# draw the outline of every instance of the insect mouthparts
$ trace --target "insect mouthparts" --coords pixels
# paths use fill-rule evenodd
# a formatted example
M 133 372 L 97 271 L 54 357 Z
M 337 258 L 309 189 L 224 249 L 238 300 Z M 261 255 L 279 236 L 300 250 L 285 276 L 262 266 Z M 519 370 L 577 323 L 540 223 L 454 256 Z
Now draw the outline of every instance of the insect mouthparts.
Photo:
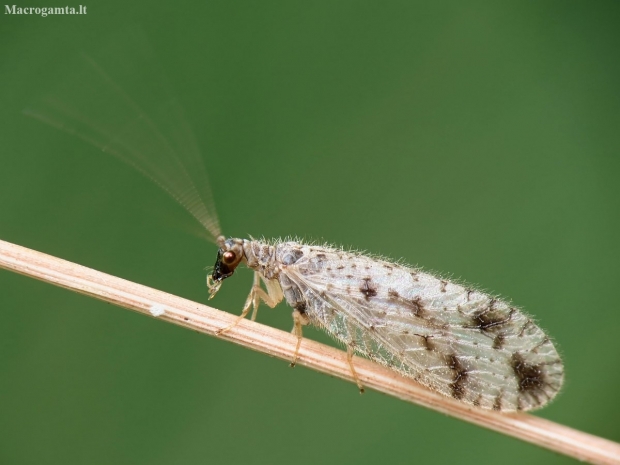
M 207 286 L 209 290 L 209 300 L 210 300 L 215 297 L 215 296 L 219 290 L 222 284 L 222 280 L 215 280 L 212 275 L 208 275 L 207 278 Z

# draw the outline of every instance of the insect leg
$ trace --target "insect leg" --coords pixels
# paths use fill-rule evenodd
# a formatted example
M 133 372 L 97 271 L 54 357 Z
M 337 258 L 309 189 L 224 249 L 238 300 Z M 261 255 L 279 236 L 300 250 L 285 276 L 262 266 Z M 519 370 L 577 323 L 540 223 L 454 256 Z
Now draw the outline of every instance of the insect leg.
M 348 345 L 350 346 L 347 346 L 347 360 L 351 370 L 352 375 L 359 389 L 361 395 L 364 393 L 364 388 L 359 379 L 354 366 L 353 361 L 354 350 L 352 346 Z
M 251 291 L 244 305 L 241 315 L 230 325 L 222 329 L 216 330 L 216 335 L 220 335 L 225 332 L 226 332 L 235 326 L 243 319 L 247 316 L 252 305 L 253 296 L 253 292 Z
M 290 365 L 291 367 L 295 366 L 297 361 L 300 347 L 302 339 L 302 326 L 309 324 L 309 319 L 306 314 L 302 313 L 298 310 L 294 310 L 292 314 L 294 322 L 292 333 L 298 337 L 297 342 L 293 358 L 293 360 Z
M 216 334 L 219 335 L 229 330 L 235 326 L 248 315 L 250 308 L 253 308 L 252 320 L 255 320 L 259 304 L 261 299 L 270 307 L 273 308 L 282 300 L 283 296 L 281 289 L 278 284 L 271 281 L 264 281 L 268 291 L 266 293 L 260 286 L 260 281 L 261 277 L 259 273 L 255 271 L 253 285 L 244 305 L 241 315 L 230 325 L 227 327 L 216 331 Z
M 251 319 L 255 321 L 260 300 L 264 301 L 270 308 L 274 308 L 284 297 L 281 287 L 277 280 L 266 280 L 263 278 L 267 292 L 262 289 L 260 283 L 261 275 L 256 271 L 254 277 L 254 282 L 251 294 L 253 293 L 253 311 Z

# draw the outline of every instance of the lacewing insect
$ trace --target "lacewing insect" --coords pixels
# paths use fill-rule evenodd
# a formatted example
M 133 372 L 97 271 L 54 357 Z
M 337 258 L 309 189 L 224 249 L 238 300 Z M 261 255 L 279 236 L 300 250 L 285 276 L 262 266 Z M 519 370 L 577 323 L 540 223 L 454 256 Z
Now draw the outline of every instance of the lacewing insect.
M 360 388 L 352 357 L 356 353 L 385 365 L 437 392 L 477 407 L 502 411 L 531 410 L 543 406 L 557 394 L 563 382 L 563 364 L 550 338 L 521 310 L 498 298 L 414 268 L 338 248 L 291 241 L 242 239 L 222 236 L 206 173 L 194 138 L 175 99 L 165 96 L 155 112 L 163 121 L 157 121 L 121 88 L 94 59 L 84 56 L 84 69 L 75 79 L 24 112 L 77 136 L 122 159 L 156 182 L 200 222 L 218 251 L 213 273 L 206 278 L 212 299 L 226 279 L 232 276 L 239 265 L 243 264 L 254 271 L 254 282 L 239 319 L 246 317 L 252 309 L 254 320 L 260 301 L 273 308 L 284 299 L 293 309 L 293 333 L 298 336 L 297 353 L 302 339 L 302 326 L 309 324 L 319 327 L 347 346 L 349 365 Z M 139 76 L 162 76 L 161 71 L 140 69 Z
M 254 284 L 240 318 L 245 317 L 252 306 L 256 312 L 260 300 L 273 307 L 284 298 L 293 309 L 294 333 L 301 339 L 303 325 L 312 324 L 323 329 L 347 346 L 351 368 L 355 377 L 351 356 L 356 352 L 391 368 L 443 394 L 482 408 L 506 411 L 535 409 L 542 406 L 556 395 L 562 384 L 563 367 L 553 343 L 535 323 L 518 309 L 499 299 L 413 268 L 332 247 L 308 245 L 296 242 L 269 242 L 219 237 L 217 262 L 208 283 L 213 296 L 224 281 L 242 261 L 255 272 Z M 266 293 L 260 286 L 261 279 L 265 283 Z

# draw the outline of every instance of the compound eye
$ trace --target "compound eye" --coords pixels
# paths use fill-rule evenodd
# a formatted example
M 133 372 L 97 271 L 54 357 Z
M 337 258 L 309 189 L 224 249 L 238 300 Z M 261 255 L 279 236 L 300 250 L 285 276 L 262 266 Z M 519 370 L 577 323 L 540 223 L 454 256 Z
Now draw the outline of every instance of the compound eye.
M 232 251 L 226 251 L 222 256 L 222 260 L 225 264 L 230 265 L 232 265 L 236 260 L 236 254 Z

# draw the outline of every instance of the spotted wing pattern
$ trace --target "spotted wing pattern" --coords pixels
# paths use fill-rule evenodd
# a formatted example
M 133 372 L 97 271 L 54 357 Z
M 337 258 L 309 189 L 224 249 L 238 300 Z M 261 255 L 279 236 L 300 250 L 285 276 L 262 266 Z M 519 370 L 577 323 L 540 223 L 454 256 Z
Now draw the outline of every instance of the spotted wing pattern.
M 394 369 L 443 394 L 483 408 L 507 411 L 536 409 L 550 401 L 560 389 L 563 379 L 563 365 L 552 342 L 530 318 L 518 309 L 499 299 L 414 269 L 361 255 L 335 249 L 287 243 L 280 250 L 296 250 L 296 260 L 283 268 L 283 272 L 299 289 L 305 300 L 307 313 L 311 322 L 362 355 Z

